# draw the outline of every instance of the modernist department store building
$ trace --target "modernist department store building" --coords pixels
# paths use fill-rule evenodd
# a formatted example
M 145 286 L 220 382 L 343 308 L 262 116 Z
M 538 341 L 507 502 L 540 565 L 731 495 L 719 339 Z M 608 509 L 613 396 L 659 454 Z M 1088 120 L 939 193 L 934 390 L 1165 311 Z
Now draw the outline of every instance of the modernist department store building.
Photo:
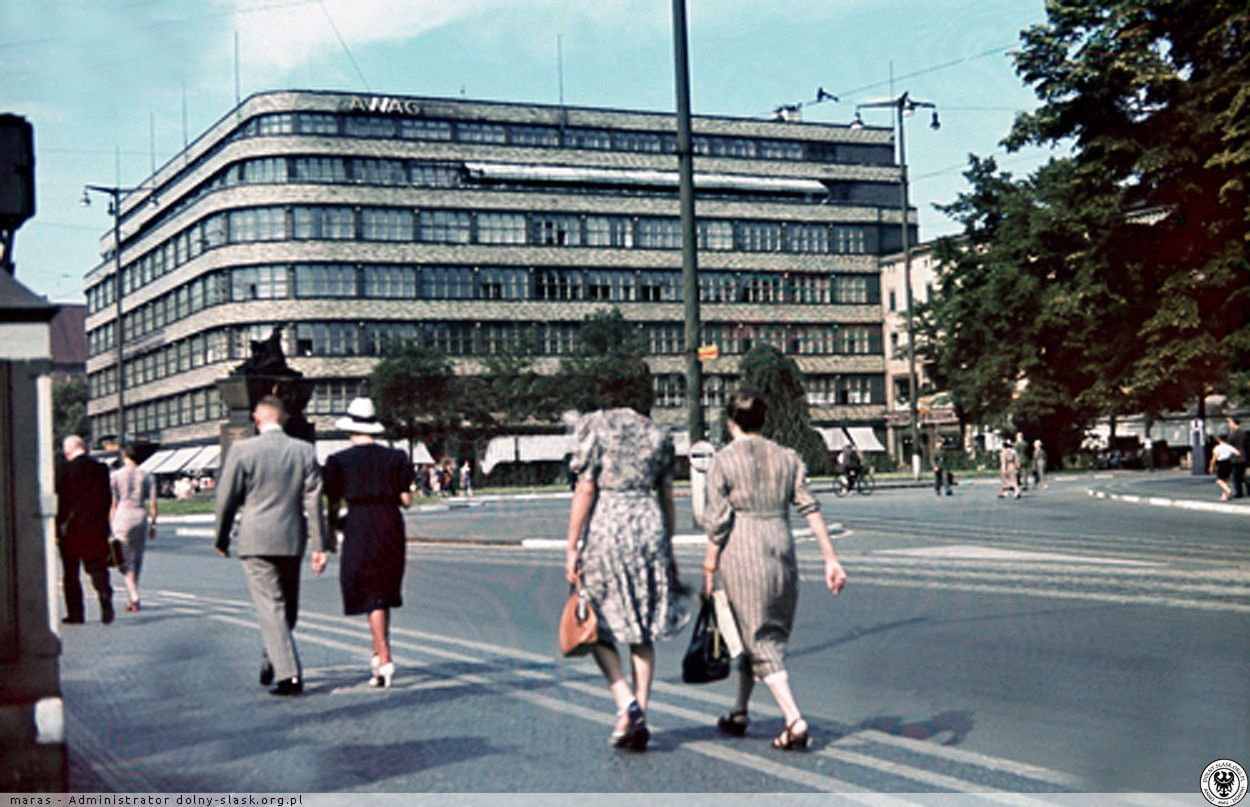
M 475 372 L 484 356 L 533 339 L 546 373 L 573 349 L 579 325 L 592 311 L 617 306 L 648 345 L 658 421 L 685 423 L 682 286 L 674 117 L 645 112 L 445 99 L 286 91 L 257 94 L 240 103 L 120 204 L 123 372 L 116 367 L 117 311 L 111 231 L 102 243 L 104 259 L 86 275 L 91 423 L 97 437 L 118 433 L 116 384 L 125 383 L 126 432 L 169 447 L 214 444 L 224 415 L 214 384 L 250 353 L 250 343 L 282 325 L 289 363 L 316 383 L 309 413 L 320 433 L 328 433 L 391 338 L 417 339 L 452 356 L 460 373 Z M 886 401 L 878 256 L 899 250 L 898 171 L 890 129 L 698 116 L 694 121 L 703 344 L 718 344 L 721 356 L 705 364 L 704 404 L 716 408 L 736 381 L 740 357 L 757 341 L 770 342 L 794 358 L 805 375 L 815 422 L 883 433 Z

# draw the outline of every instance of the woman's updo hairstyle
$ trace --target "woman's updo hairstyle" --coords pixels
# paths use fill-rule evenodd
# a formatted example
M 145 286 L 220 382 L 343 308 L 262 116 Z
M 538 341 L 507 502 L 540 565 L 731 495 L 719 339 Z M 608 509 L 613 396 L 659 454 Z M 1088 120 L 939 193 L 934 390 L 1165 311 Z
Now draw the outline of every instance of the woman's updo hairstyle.
M 763 427 L 767 410 L 766 402 L 759 391 L 749 387 L 741 387 L 731 396 L 727 405 L 726 416 L 745 432 L 750 433 L 758 433 Z

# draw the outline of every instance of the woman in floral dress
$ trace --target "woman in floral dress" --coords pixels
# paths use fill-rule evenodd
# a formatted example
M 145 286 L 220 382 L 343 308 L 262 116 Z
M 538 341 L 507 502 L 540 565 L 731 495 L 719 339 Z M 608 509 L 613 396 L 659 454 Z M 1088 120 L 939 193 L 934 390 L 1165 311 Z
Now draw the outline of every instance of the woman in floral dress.
M 600 635 L 592 654 L 607 680 L 617 706 L 618 721 L 609 742 L 614 746 L 644 751 L 650 735 L 645 719 L 655 660 L 654 640 L 672 637 L 689 617 L 683 604 L 671 543 L 674 515 L 670 476 L 675 455 L 670 435 L 647 416 L 620 404 L 626 391 L 615 392 L 611 384 L 600 384 L 599 398 L 608 408 L 583 415 L 576 426 L 576 447 L 570 466 L 577 477 L 569 523 L 566 577 L 573 584 L 580 578 L 597 613 Z M 633 676 L 632 688 L 626 680 L 614 642 L 629 644 Z

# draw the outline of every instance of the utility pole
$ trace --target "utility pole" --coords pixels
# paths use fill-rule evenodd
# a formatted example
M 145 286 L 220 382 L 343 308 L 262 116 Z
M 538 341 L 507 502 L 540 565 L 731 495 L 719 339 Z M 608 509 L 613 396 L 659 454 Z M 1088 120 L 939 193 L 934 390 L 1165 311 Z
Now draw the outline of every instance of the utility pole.
M 685 0 L 673 0 L 672 6 L 674 41 L 676 97 L 676 147 L 679 169 L 680 213 L 682 240 L 682 262 L 685 350 L 687 374 L 686 387 L 689 439 L 691 445 L 704 438 L 704 426 L 702 404 L 702 372 L 697 353 L 700 335 L 699 288 L 697 272 L 697 233 L 695 215 L 688 56 Z

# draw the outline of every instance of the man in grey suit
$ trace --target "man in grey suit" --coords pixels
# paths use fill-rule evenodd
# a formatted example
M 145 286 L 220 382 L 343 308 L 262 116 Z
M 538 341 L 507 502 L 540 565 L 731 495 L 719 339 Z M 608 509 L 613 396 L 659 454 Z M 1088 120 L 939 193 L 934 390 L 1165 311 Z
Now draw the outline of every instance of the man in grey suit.
M 278 683 L 270 692 L 275 695 L 298 695 L 304 690 L 299 661 L 291 632 L 297 620 L 301 562 L 307 541 L 312 543 L 312 571 L 319 576 L 327 562 L 327 536 L 321 499 L 322 483 L 313 445 L 287 436 L 281 427 L 286 414 L 281 399 L 266 395 L 256 406 L 252 415 L 259 435 L 233 443 L 229 448 L 216 491 L 216 550 L 227 558 L 236 511 L 244 508 L 238 532 L 238 552 L 257 610 L 265 654 L 260 675 L 260 684 Z

